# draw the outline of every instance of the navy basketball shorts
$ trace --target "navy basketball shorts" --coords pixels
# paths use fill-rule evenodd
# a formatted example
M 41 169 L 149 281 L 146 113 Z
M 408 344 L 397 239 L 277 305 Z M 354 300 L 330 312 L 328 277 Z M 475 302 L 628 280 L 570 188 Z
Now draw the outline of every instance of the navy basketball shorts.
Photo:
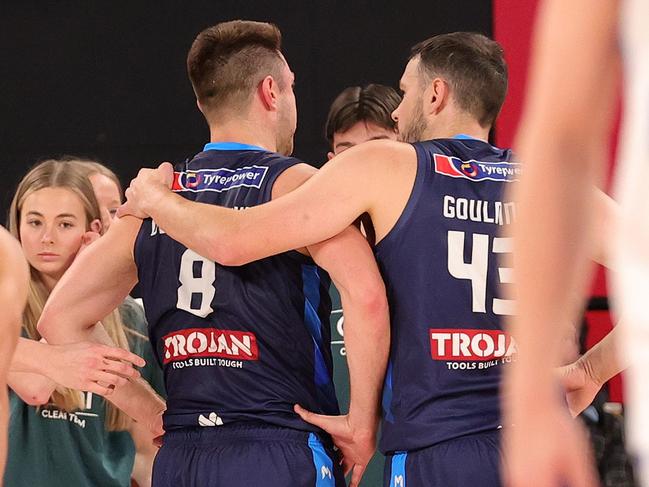
M 325 446 L 316 434 L 272 426 L 231 426 L 191 428 L 167 432 L 164 436 L 164 442 L 154 461 L 152 487 L 288 487 L 344 487 L 345 483 L 342 468 L 338 463 L 338 456 L 329 445 Z
M 500 468 L 500 431 L 492 431 L 453 439 L 422 449 L 406 452 L 397 452 L 387 455 L 384 472 L 384 487 L 501 487 Z

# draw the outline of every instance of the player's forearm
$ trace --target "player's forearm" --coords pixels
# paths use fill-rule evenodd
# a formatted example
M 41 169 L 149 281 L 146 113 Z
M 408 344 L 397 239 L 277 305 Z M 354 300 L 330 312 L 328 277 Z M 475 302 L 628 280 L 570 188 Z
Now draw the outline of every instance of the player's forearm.
M 10 371 L 7 376 L 7 385 L 26 403 L 30 405 L 37 406 L 42 405 L 47 403 L 56 388 L 56 383 L 44 375 L 36 373 L 20 372 Z
M 136 450 L 131 478 L 137 482 L 138 487 L 150 487 L 152 482 L 152 469 L 155 453 L 142 454 Z
M 140 422 L 148 422 L 155 415 L 159 415 L 164 409 L 164 403 L 143 378 L 131 380 L 125 385 L 116 388 L 107 399 L 132 418 Z M 61 326 L 60 316 L 66 318 L 64 313 L 55 315 L 56 319 L 46 322 L 51 325 L 44 330 L 48 335 L 43 334 L 48 343 L 52 345 L 85 341 L 95 342 L 114 347 L 116 346 L 100 322 L 89 326 L 81 326 L 77 325 L 65 327 Z
M 129 380 L 125 385 L 117 387 L 106 399 L 123 411 L 133 419 L 138 422 L 147 425 L 156 417 L 160 416 L 165 409 L 165 402 L 159 397 L 148 383 L 141 377 L 134 380 Z M 115 347 L 114 343 L 101 323 L 100 323 L 86 329 L 89 334 L 88 340 Z
M 130 250 L 122 249 L 107 235 L 97 241 L 79 255 L 57 284 L 48 299 L 38 323 L 38 329 L 42 336 L 51 344 L 80 342 L 92 340 L 93 331 L 89 329 L 119 306 L 137 281 L 137 274 Z M 119 222 L 113 225 L 119 225 L 124 226 L 124 222 Z
M 138 423 L 133 423 L 130 429 L 130 431 L 136 450 L 132 474 L 130 474 L 140 487 L 151 487 L 152 466 L 154 459 L 158 449 L 154 444 L 154 437 L 148 429 L 144 428 Z
M 620 331 L 620 326 L 625 326 L 618 324 L 615 328 L 608 333 L 604 338 L 582 356 L 578 359 L 577 363 L 584 369 L 589 377 L 596 383 L 602 385 L 616 375 L 621 372 L 630 365 L 626 356 L 618 354 L 617 350 Z
M 31 339 L 20 337 L 18 340 L 15 351 L 12 358 L 9 369 L 12 372 L 20 372 L 40 374 L 46 376 L 49 368 L 53 365 L 52 356 L 53 348 L 47 344 Z
M 551 388 L 551 368 L 559 365 L 560 343 L 571 323 L 579 317 L 587 284 L 595 225 L 592 188 L 598 186 L 604 161 L 607 133 L 613 107 L 616 73 L 601 59 L 609 59 L 615 50 L 615 16 L 603 10 L 593 9 L 584 14 L 580 3 L 555 1 L 544 7 L 535 37 L 535 62 L 532 67 L 528 100 L 518 139 L 518 155 L 524 165 L 524 174 L 516 189 L 517 213 L 514 238 L 515 252 L 515 278 L 518 300 L 514 331 L 519 347 L 519 362 L 514 370 L 530 389 L 542 386 L 544 391 Z M 585 18 L 583 22 L 564 31 L 568 37 L 556 35 L 554 25 L 561 25 L 566 21 L 561 13 L 564 7 L 572 14 Z M 584 45 L 577 57 L 564 57 L 565 45 Z
M 191 201 L 183 198 L 170 191 L 163 191 L 155 200 L 155 204 L 146 207 L 146 211 L 157 225 L 168 235 L 188 248 L 209 259 L 224 265 L 237 265 L 242 264 L 242 254 L 247 247 L 246 240 L 253 241 L 255 237 L 252 232 L 246 233 L 244 229 L 238 225 L 235 210 Z M 264 255 L 251 255 L 248 251 L 246 258 L 246 263 Z
M 242 210 L 237 210 L 189 201 L 163 188 L 154 189 L 155 194 L 145 200 L 143 209 L 168 235 L 201 255 L 224 265 L 242 265 L 262 258 L 325 241 L 342 231 L 367 209 L 364 199 L 356 198 L 350 189 L 343 187 L 355 178 L 350 175 L 341 182 L 335 177 L 313 188 L 310 180 L 301 187 L 271 202 Z M 336 190 L 351 191 L 343 196 L 335 210 L 330 209 L 331 194 L 336 194 Z
M 380 406 L 381 396 L 390 347 L 390 330 L 388 306 L 383 285 L 378 284 L 372 288 L 361 290 L 356 296 L 346 292 L 344 288 L 340 290 L 345 319 L 344 326 L 344 337 L 350 384 L 350 418 L 355 424 L 369 429 L 375 427 L 380 416 Z
M 571 323 L 577 320 L 582 308 L 590 265 L 589 254 L 593 214 L 592 215 L 591 191 L 598 177 L 596 164 L 585 167 L 573 162 L 578 155 L 558 144 L 550 150 L 541 151 L 538 138 L 534 136 L 521 147 L 521 158 L 527 156 L 525 174 L 517 189 L 517 220 L 514 231 L 515 259 L 515 280 L 517 287 L 517 314 L 513 320 L 512 332 L 518 343 L 518 361 L 512 371 L 519 384 L 537 398 L 555 393 L 552 368 L 560 365 L 561 342 L 568 334 Z M 560 171 L 561 177 L 545 177 Z M 595 154 L 579 154 L 584 159 Z
M 134 420 L 152 430 L 155 424 L 159 422 L 161 428 L 161 417 L 166 408 L 165 402 L 142 377 L 135 380 L 130 380 L 126 385 L 118 387 L 107 399 L 118 408 L 123 411 Z
M 619 206 L 616 202 L 600 189 L 594 187 L 593 192 L 593 201 L 594 211 L 596 215 L 594 222 L 592 258 L 595 262 L 612 269 L 612 261 L 610 248 L 611 244 L 610 231 L 614 228 L 619 215 Z

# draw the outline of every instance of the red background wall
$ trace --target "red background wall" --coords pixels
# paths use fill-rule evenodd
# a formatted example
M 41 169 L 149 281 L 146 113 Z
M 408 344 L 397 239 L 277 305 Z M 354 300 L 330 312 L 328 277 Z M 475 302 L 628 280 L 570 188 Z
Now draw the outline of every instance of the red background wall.
M 523 105 L 534 22 L 539 0 L 493 0 L 494 37 L 503 46 L 509 69 L 510 82 L 507 98 L 496 125 L 496 142 L 498 146 L 512 147 Z M 608 312 L 595 311 L 587 313 L 588 328 L 587 347 L 589 348 L 602 339 L 611 328 L 611 318 Z M 598 267 L 593 284 L 591 296 L 606 296 L 607 292 L 605 274 L 602 269 Z M 622 401 L 622 376 L 616 376 L 609 384 L 612 401 Z M 607 185 L 612 171 L 620 116 L 618 111 L 616 127 L 612 136 L 610 164 Z

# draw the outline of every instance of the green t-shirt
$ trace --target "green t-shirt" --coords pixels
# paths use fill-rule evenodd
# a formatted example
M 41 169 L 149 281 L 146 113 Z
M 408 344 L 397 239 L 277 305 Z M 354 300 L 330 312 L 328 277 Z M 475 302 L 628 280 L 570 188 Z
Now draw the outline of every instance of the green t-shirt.
M 36 408 L 28 405 L 11 391 L 10 398 L 9 450 L 4 479 L 5 487 L 129 487 L 135 451 L 130 433 L 125 431 L 115 432 L 106 431 L 104 424 L 107 404 L 103 398 L 91 393 L 84 393 L 86 408 L 70 414 L 51 405 Z M 141 371 L 142 375 L 158 392 L 162 394 L 162 373 L 155 360 L 148 340 L 127 333 L 131 350 L 145 359 L 147 364 Z M 126 326 L 146 336 L 147 328 L 142 308 L 129 297 L 119 309 Z

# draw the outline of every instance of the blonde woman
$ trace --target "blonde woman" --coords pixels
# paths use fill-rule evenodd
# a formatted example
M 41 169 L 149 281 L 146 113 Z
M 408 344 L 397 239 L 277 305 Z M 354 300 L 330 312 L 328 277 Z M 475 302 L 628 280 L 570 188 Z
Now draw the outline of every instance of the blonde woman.
M 102 229 L 102 236 L 109 228 L 111 223 L 116 217 L 117 208 L 122 204 L 123 191 L 118 176 L 110 169 L 97 161 L 70 156 L 65 160 L 80 170 L 91 182 L 100 210 Z M 133 436 L 136 447 L 135 463 L 132 475 L 140 487 L 148 486 L 151 482 L 152 465 L 157 449 L 150 440 L 150 434 Z M 143 307 L 132 298 L 128 296 L 119 308 L 120 314 L 126 327 L 143 335 L 148 335 L 148 328 Z M 162 370 L 157 363 L 150 343 L 147 339 L 143 347 L 142 356 L 149 365 L 149 374 L 146 379 L 157 393 L 164 395 L 164 382 Z
M 19 240 L 30 268 L 29 290 L 27 304 L 23 317 L 23 330 L 10 369 L 8 383 L 15 393 L 10 397 L 9 453 L 4 483 L 13 487 L 42 485 L 57 486 L 129 486 L 135 451 L 130 431 L 137 431 L 139 426 L 97 394 L 110 395 L 113 388 L 140 374 L 130 364 L 143 365 L 144 361 L 127 350 L 140 354 L 144 341 L 139 334 L 125 330 L 119 312 L 115 311 L 102 321 L 111 339 L 120 349 L 85 342 L 61 347 L 42 343 L 36 325 L 48 295 L 84 245 L 92 239 L 92 232 L 101 232 L 99 207 L 90 182 L 84 172 L 68 161 L 49 160 L 37 165 L 21 180 L 11 205 L 9 217 L 9 230 Z

